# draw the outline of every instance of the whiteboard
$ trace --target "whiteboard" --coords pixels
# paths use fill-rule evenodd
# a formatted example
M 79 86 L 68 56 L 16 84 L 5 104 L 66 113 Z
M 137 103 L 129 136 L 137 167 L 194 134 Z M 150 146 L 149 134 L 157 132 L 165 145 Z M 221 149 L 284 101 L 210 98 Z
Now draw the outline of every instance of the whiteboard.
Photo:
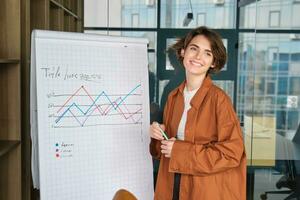
M 33 146 L 32 165 L 33 178 L 35 187 L 40 189 L 41 200 L 52 199 L 75 200 L 112 199 L 116 191 L 123 188 L 131 192 L 139 199 L 153 199 L 153 175 L 152 160 L 148 150 L 150 140 L 148 135 L 149 125 L 149 106 L 147 44 L 147 39 L 102 36 L 79 33 L 67 33 L 37 30 L 32 33 L 31 78 L 31 134 Z

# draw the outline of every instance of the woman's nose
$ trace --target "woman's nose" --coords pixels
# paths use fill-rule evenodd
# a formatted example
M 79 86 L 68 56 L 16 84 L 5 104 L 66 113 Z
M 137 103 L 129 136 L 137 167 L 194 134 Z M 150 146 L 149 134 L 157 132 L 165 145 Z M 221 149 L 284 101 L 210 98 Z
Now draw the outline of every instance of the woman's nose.
M 196 55 L 197 60 L 198 59 L 201 59 L 203 55 L 204 54 L 200 51 L 198 51 Z

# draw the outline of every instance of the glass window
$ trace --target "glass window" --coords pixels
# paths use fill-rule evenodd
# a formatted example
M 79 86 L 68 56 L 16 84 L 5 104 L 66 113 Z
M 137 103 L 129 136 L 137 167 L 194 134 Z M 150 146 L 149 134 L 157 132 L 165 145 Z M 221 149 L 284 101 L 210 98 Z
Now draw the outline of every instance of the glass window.
M 260 0 L 258 1 L 252 1 L 252 3 L 242 7 L 240 10 L 240 28 L 246 28 L 269 29 L 292 29 L 300 27 L 300 21 L 298 20 L 300 17 L 300 3 L 294 0 L 287 1 L 279 0 Z
M 155 32 L 133 31 L 106 31 L 90 30 L 86 30 L 83 32 L 88 33 L 104 35 L 125 36 L 123 37 L 136 37 L 147 38 L 149 42 L 148 50 L 149 49 L 156 49 L 156 34 Z
M 213 81 L 215 85 L 216 85 L 226 92 L 226 93 L 230 98 L 233 104 L 234 100 L 233 102 L 234 98 L 234 81 L 228 80 L 215 80 Z
M 287 88 L 288 86 L 287 81 L 287 77 L 279 77 L 278 80 L 278 95 L 286 95 L 287 93 Z
M 275 28 L 280 27 L 280 11 L 270 11 L 269 16 L 269 27 L 271 27 Z
M 131 25 L 132 23 L 131 27 L 139 27 L 139 14 L 137 13 L 133 13 L 131 17 L 131 23 L 132 21 Z
M 227 54 L 228 56 L 228 39 L 222 39 L 224 45 L 226 49 Z M 227 61 L 225 64 L 225 66 L 220 70 L 222 71 L 226 71 L 227 70 L 227 66 L 228 58 Z
M 275 91 L 275 83 L 273 82 L 268 82 L 267 85 L 267 94 L 270 95 L 274 95 Z
M 174 58 L 172 58 L 170 59 L 171 54 L 166 53 L 166 70 L 174 70 L 174 67 L 176 67 L 174 63 L 175 62 L 177 61 L 177 58 L 172 59 Z M 176 42 L 176 38 L 167 38 L 166 43 L 166 49 L 167 51 L 169 47 Z
M 113 27 L 152 28 L 156 28 L 157 25 L 156 20 L 157 5 L 156 0 L 95 0 L 84 0 L 84 27 Z
M 288 97 L 287 95 L 287 100 L 286 107 L 289 108 L 296 108 L 297 110 L 298 104 L 298 96 L 290 95 Z
M 157 74 L 156 61 L 156 57 L 155 53 L 149 52 L 148 55 L 148 60 L 149 66 L 148 64 L 149 76 L 149 93 L 150 103 L 155 102 L 156 102 L 157 95 L 156 91 L 157 79 L 156 81 Z
M 159 101 L 161 108 L 164 108 L 164 106 L 167 100 L 168 94 L 168 93 L 172 91 L 168 91 L 168 87 L 167 87 L 170 81 L 168 80 L 160 80 L 158 84 L 159 90 Z
M 289 67 L 289 64 L 286 62 L 280 62 L 278 66 L 279 67 L 279 71 L 283 72 L 283 73 L 288 71 Z
M 289 90 L 289 94 L 292 95 L 300 95 L 300 75 L 297 77 L 290 77 Z M 298 66 L 299 68 L 300 66 L 300 62 Z
M 294 130 L 294 128 L 298 126 L 299 121 L 298 118 L 299 112 L 295 111 L 289 111 L 288 114 L 288 118 L 287 123 L 288 121 L 288 127 L 286 128 L 293 130 Z
M 197 25 L 198 26 L 202 26 L 206 24 L 206 14 L 204 13 L 198 13 L 197 16 L 197 23 L 196 21 Z
M 254 199 L 259 199 L 260 195 L 264 195 L 264 191 L 268 191 L 273 187 L 276 192 L 276 184 L 282 175 L 279 177 L 272 175 L 276 170 L 272 167 L 278 167 L 280 160 L 299 160 L 299 149 L 297 150 L 294 142 L 299 134 L 300 113 L 300 63 L 299 59 L 300 47 L 300 40 L 296 39 L 289 34 L 269 33 L 241 33 L 239 36 L 238 68 L 237 113 L 243 125 L 243 130 L 245 143 L 245 147 L 248 157 L 248 164 L 255 166 L 270 166 L 269 170 L 255 170 L 254 175 L 268 176 L 272 177 L 259 183 L 256 179 L 254 183 Z M 279 195 L 277 199 L 283 199 L 287 196 Z M 268 194 L 268 199 L 276 198 Z M 280 171 L 289 172 L 288 168 Z
M 239 82 L 238 97 L 244 96 L 243 101 L 247 100 L 251 103 L 252 98 L 247 95 L 247 91 L 251 95 L 251 85 L 253 85 L 254 103 L 253 113 L 267 113 L 269 112 L 266 105 L 274 104 L 278 103 L 280 105 L 275 105 L 275 108 L 281 108 L 283 104 L 278 101 L 273 100 L 269 101 L 267 97 L 278 96 L 287 99 L 287 95 L 300 97 L 300 70 L 299 72 L 300 64 L 299 58 L 300 50 L 300 41 L 291 39 L 289 34 L 262 34 L 242 33 L 240 37 L 239 56 L 239 73 L 238 78 Z M 240 102 L 238 99 L 238 104 L 242 104 L 245 105 L 245 102 Z M 300 113 L 299 105 L 297 103 L 298 112 Z M 243 109 L 242 106 L 238 106 L 239 109 Z M 256 44 L 252 42 L 256 40 Z M 276 67 L 278 62 L 278 68 Z M 294 127 L 295 130 L 298 127 Z
M 298 28 L 299 30 L 300 26 L 299 14 L 300 6 L 300 1 L 294 1 L 294 3 L 292 7 L 293 7 L 292 10 L 292 27 L 294 28 Z
M 268 61 L 273 62 L 271 61 L 276 61 L 278 58 L 278 47 L 268 47 Z
M 161 28 L 192 28 L 197 26 L 204 25 L 208 26 L 212 28 L 235 28 L 236 0 L 190 0 L 192 1 L 184 0 L 173 1 L 167 0 L 161 0 Z M 187 13 L 193 13 L 193 18 L 187 26 L 183 26 L 183 21 L 187 15 Z

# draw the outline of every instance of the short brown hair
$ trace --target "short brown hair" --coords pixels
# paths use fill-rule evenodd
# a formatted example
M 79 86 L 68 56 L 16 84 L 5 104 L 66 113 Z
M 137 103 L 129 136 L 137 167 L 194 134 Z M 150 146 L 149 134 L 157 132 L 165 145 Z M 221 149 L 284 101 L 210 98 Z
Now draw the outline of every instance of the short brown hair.
M 174 50 L 179 61 L 183 64 L 183 58 L 181 55 L 181 51 L 182 49 L 186 49 L 189 44 L 195 36 L 202 35 L 206 37 L 210 43 L 213 56 L 213 62 L 214 68 L 210 68 L 208 72 L 209 73 L 215 73 L 220 71 L 224 66 L 227 60 L 226 49 L 222 41 L 222 39 L 220 35 L 216 32 L 204 26 L 202 26 L 191 30 L 185 37 L 178 39 L 176 43 L 169 48 Z

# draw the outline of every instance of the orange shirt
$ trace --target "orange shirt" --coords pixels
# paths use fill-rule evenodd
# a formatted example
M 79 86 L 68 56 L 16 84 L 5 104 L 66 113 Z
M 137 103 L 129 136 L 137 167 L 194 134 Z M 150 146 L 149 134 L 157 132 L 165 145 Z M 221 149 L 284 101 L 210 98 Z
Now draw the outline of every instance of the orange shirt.
M 173 190 L 174 173 L 181 173 L 180 190 L 180 200 L 246 200 L 246 155 L 244 149 L 243 139 L 238 119 L 229 98 L 223 91 L 213 84 L 209 76 L 207 76 L 202 85 L 190 102 L 192 108 L 188 111 L 185 129 L 185 141 L 178 140 L 174 143 L 170 159 L 161 155 L 160 149 L 161 142 L 151 138 L 150 151 L 154 158 L 160 159 L 160 163 L 154 199 L 161 200 L 172 200 Z M 164 111 L 164 117 L 163 121 L 166 126 L 166 132 L 170 138 L 176 136 L 177 131 L 184 107 L 184 103 L 183 90 L 185 86 L 185 81 L 181 85 L 170 93 Z

